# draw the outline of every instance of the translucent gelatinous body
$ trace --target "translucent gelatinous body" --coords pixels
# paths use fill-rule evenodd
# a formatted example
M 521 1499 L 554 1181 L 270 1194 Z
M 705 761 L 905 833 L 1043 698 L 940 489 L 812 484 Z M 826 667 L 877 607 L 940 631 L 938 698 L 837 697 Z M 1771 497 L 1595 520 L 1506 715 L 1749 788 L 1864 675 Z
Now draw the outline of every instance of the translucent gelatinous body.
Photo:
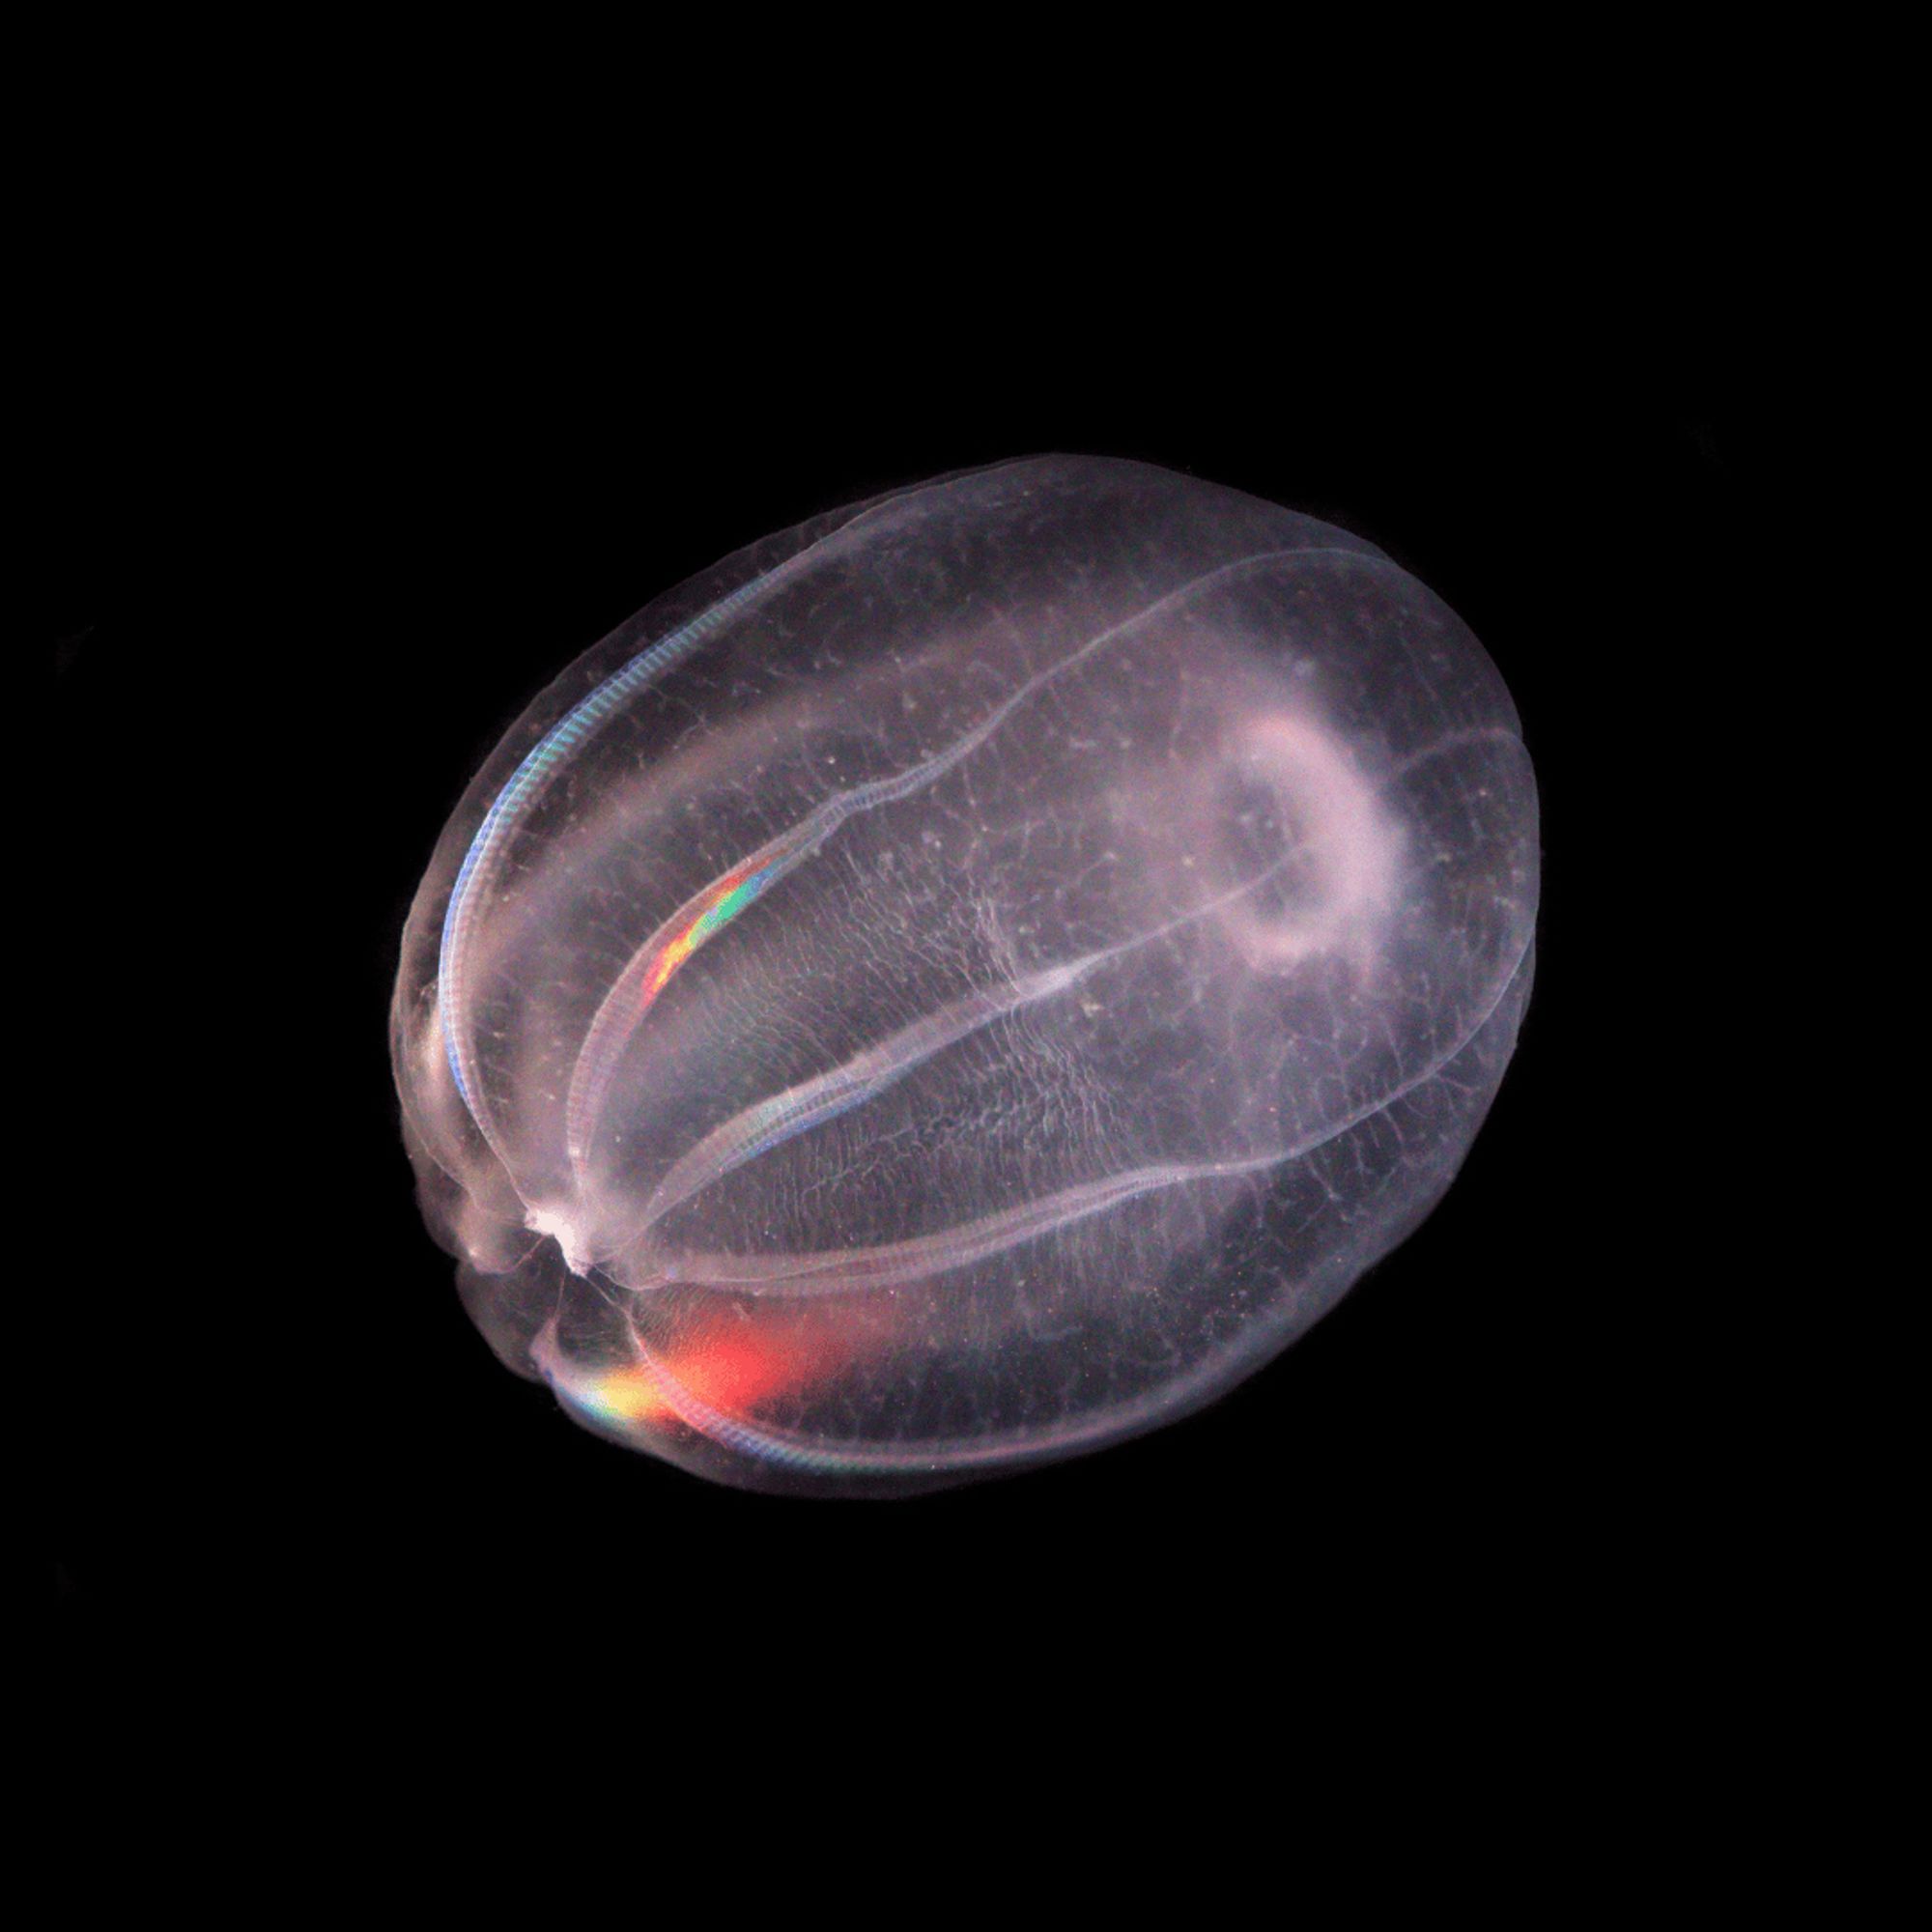
M 584 656 L 536 701 L 474 781 L 444 835 L 410 918 L 393 1013 L 394 1064 L 426 1213 L 492 1346 L 596 1430 L 718 1479 L 773 1490 L 903 1492 L 1094 1446 L 1197 1406 L 1277 1352 L 1423 1217 L 1451 1180 L 1501 1080 L 1530 988 L 1537 875 L 1536 791 L 1510 697 L 1483 650 L 1448 609 L 1364 540 L 1237 493 L 1120 461 L 1046 457 L 940 480 L 837 512 L 752 547 L 659 600 Z

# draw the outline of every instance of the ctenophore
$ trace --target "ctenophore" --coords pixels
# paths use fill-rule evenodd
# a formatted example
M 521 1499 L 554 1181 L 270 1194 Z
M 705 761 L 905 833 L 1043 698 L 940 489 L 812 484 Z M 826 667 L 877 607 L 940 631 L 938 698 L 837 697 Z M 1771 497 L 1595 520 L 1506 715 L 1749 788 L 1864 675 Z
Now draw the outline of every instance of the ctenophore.
M 1277 1354 L 1424 1218 L 1451 1182 L 1501 1082 L 1530 990 L 1538 881 L 1537 793 L 1511 697 L 1481 644 L 1432 592 L 1362 538 L 1232 490 L 1127 461 L 1052 455 L 945 477 L 836 511 L 753 545 L 662 596 L 571 666 L 535 699 L 469 785 L 441 837 L 408 921 L 392 1013 L 393 1064 L 423 1211 L 490 1346 L 594 1431 L 717 1481 L 811 1494 L 904 1494 L 1092 1449 L 1197 1408 Z

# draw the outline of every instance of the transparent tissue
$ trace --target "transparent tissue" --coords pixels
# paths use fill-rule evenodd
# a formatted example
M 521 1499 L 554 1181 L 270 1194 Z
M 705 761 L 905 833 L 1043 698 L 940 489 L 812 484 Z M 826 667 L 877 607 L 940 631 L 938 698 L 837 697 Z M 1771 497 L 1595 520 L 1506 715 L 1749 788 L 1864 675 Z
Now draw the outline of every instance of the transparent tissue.
M 1429 590 L 1359 537 L 1233 491 L 1126 461 L 1049 456 L 941 479 L 831 513 L 741 552 L 650 605 L 553 682 L 492 754 L 449 820 L 408 921 L 391 1027 L 406 1137 L 429 1227 L 456 1259 L 464 1302 L 498 1355 L 600 1433 L 723 1482 L 808 1493 L 906 1493 L 1091 1448 L 1198 1407 L 1280 1351 L 1426 1215 L 1453 1179 L 1500 1084 L 1531 986 L 1538 866 L 1536 788 L 1509 693 L 1474 637 Z

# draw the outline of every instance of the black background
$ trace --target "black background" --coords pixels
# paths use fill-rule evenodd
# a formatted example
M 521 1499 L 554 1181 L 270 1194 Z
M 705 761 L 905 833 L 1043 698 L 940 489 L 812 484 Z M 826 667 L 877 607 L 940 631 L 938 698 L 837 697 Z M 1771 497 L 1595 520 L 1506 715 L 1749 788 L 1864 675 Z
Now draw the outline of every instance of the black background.
M 208 1635 L 271 1670 L 383 1667 L 456 1649 L 529 1695 L 594 1698 L 612 1683 L 731 1713 L 815 1681 L 830 1695 L 887 1703 L 982 1672 L 1207 1696 L 1343 1654 L 1456 1677 L 1599 1647 L 1605 1622 L 1666 1590 L 1673 1546 L 1651 1508 L 1676 1258 L 1655 1229 L 1634 1240 L 1630 1131 L 1655 966 L 1631 907 L 1658 890 L 1657 808 L 1694 756 L 1683 707 L 1654 701 L 1715 673 L 1741 620 L 1773 432 L 1708 290 L 1653 279 L 1642 316 L 1577 288 L 1474 319 L 1438 284 L 1312 338 L 1274 284 L 1091 304 L 927 281 L 825 316 L 805 257 L 770 286 L 705 298 L 670 325 L 656 290 L 558 276 L 548 300 L 373 276 L 346 297 L 287 277 L 261 298 L 275 327 L 197 330 L 117 364 L 111 330 L 83 342 L 114 394 L 68 412 L 45 473 L 31 588 L 51 668 L 53 1228 L 45 1442 L 56 1614 L 86 1644 Z M 1489 647 L 1517 697 L 1543 791 L 1545 873 L 1537 986 L 1515 1065 L 1460 1180 L 1430 1222 L 1290 1353 L 1205 1413 L 1098 1456 L 927 1498 L 873 1505 L 781 1501 L 721 1490 L 591 1438 L 487 1353 L 416 1216 L 386 1061 L 385 1012 L 406 907 L 444 817 L 483 755 L 541 683 L 659 590 L 748 541 L 839 502 L 939 471 L 1049 448 L 1122 453 L 1239 487 L 1365 533 L 1444 596 Z

